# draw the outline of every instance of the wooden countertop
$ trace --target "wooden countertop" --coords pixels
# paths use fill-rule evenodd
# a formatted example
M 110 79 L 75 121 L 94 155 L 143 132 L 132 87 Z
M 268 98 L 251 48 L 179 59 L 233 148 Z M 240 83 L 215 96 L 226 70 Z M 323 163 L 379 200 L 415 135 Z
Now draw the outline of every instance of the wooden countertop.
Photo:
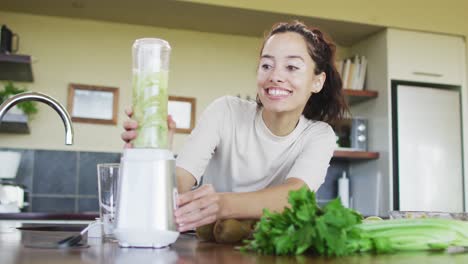
M 165 249 L 137 249 L 133 248 L 127 249 L 121 248 L 114 242 L 104 242 L 100 239 L 94 238 L 88 238 L 89 247 L 83 248 L 61 249 L 44 249 L 28 248 L 23 245 L 26 238 L 16 227 L 22 224 L 18 221 L 12 221 L 2 220 L 0 224 L 0 260 L 1 264 L 36 263 L 45 263 L 49 264 L 62 263 L 72 264 L 77 263 L 86 263 L 90 264 L 99 263 L 135 264 L 144 263 L 175 263 L 179 264 L 194 263 L 217 263 L 226 264 L 233 263 L 237 264 L 250 263 L 330 263 L 363 264 L 370 263 L 374 264 L 381 263 L 468 263 L 468 253 L 451 254 L 445 253 L 416 252 L 375 256 L 369 254 L 338 258 L 330 258 L 314 256 L 264 256 L 251 253 L 243 253 L 236 250 L 230 245 L 202 242 L 192 235 L 182 234 L 176 243 Z

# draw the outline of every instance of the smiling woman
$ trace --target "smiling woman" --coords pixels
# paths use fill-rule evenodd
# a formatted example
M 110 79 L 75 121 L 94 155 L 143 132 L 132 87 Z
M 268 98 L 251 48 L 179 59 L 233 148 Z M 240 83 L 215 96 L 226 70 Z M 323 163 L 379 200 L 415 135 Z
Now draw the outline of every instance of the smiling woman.
M 276 24 L 263 43 L 257 75 L 257 103 L 228 96 L 217 99 L 205 110 L 183 148 L 178 154 L 176 173 L 179 191 L 178 208 L 175 213 L 180 232 L 227 218 L 260 218 L 265 207 L 273 211 L 282 211 L 287 204 L 288 192 L 306 185 L 311 190 L 317 190 L 323 182 L 335 147 L 335 135 L 331 127 L 326 123 L 342 116 L 346 109 L 342 94 L 341 80 L 334 66 L 335 46 L 325 38 L 322 32 L 315 28 L 310 28 L 299 22 Z M 123 123 L 126 130 L 121 136 L 128 147 L 135 136 L 136 121 L 130 120 Z M 199 188 L 192 190 L 195 185 L 203 183 Z
M 289 79 L 276 79 L 276 82 L 282 83 L 288 81 L 291 85 L 303 87 L 295 90 L 304 92 L 299 97 L 307 102 L 303 110 L 305 117 L 309 119 L 331 122 L 342 117 L 347 108 L 342 92 L 342 80 L 334 65 L 336 48 L 335 44 L 325 36 L 325 34 L 316 28 L 307 28 L 303 23 L 281 23 L 273 27 L 273 28 L 263 44 L 261 58 L 257 78 L 257 85 L 269 92 L 267 88 L 271 86 L 270 79 L 280 77 Z M 259 100 L 265 93 L 259 90 L 258 93 L 257 103 L 261 108 L 263 100 Z M 270 54 L 272 51 L 277 53 L 277 57 Z M 293 90 L 286 89 L 291 95 Z M 272 93 L 277 92 L 272 89 Z

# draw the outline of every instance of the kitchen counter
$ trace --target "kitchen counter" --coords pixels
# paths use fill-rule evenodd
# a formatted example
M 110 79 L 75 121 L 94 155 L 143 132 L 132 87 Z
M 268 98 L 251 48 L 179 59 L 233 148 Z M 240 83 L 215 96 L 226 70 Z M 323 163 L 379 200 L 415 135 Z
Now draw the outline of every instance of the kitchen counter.
M 218 244 L 199 241 L 193 234 L 182 234 L 173 246 L 163 249 L 152 249 L 120 248 L 115 242 L 105 242 L 97 238 L 88 238 L 89 247 L 83 248 L 61 249 L 44 249 L 28 248 L 23 246 L 24 236 L 16 227 L 21 226 L 23 222 L 3 220 L 0 223 L 0 263 L 5 264 L 28 263 L 46 263 L 50 264 L 59 263 L 115 263 L 119 264 L 158 263 L 175 263 L 179 264 L 192 263 L 234 263 L 238 264 L 245 263 L 330 263 L 363 264 L 370 263 L 374 264 L 381 263 L 423 263 L 427 264 L 438 263 L 448 264 L 453 263 L 468 263 L 468 253 L 461 253 L 455 254 L 419 252 L 375 256 L 369 254 L 338 258 L 330 258 L 314 256 L 264 256 L 251 253 L 241 253 L 231 245 Z

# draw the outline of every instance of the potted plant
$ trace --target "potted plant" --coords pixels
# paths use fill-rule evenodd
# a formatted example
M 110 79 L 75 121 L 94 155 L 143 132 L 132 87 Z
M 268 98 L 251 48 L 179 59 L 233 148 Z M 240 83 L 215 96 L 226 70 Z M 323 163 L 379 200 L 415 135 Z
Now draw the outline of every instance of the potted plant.
M 4 84 L 3 90 L 0 91 L 0 104 L 7 100 L 9 98 L 17 94 L 28 91 L 26 89 L 22 89 L 16 86 L 13 82 L 9 81 Z M 36 114 L 38 110 L 36 102 L 31 101 L 27 101 L 18 104 L 12 109 L 10 111 L 12 110 L 16 108 L 20 113 L 23 113 L 28 116 L 28 120 L 32 118 L 34 114 Z

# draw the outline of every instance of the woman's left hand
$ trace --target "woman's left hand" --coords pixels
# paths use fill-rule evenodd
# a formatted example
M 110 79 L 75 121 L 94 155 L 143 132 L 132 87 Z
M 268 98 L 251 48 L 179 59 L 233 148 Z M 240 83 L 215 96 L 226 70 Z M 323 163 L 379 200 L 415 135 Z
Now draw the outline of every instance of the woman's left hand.
M 181 232 L 185 231 L 214 222 L 220 217 L 221 206 L 220 201 L 220 194 L 215 191 L 212 185 L 208 184 L 204 185 L 197 189 L 183 194 L 179 194 L 178 199 L 178 208 L 175 212 L 175 220 L 179 227 L 179 231 Z

